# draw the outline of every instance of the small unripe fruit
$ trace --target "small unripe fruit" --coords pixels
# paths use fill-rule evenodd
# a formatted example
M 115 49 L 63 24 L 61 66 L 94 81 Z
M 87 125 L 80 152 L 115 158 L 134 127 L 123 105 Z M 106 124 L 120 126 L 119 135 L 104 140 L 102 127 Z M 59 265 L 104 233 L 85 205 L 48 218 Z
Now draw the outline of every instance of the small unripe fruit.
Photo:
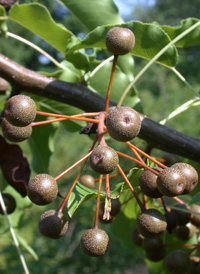
M 20 127 L 14 126 L 8 122 L 4 117 L 2 120 L 2 130 L 4 137 L 8 140 L 12 142 L 20 142 L 25 140 L 31 136 L 32 132 L 32 126 L 30 125 L 24 127 Z
M 200 212 L 200 206 L 198 205 L 192 205 L 191 207 L 191 211 L 198 213 L 199 214 L 192 213 L 191 216 L 191 220 L 190 218 L 191 223 L 195 225 L 196 226 L 200 226 L 200 214 L 199 216 Z
M 115 150 L 110 147 L 101 145 L 98 145 L 92 152 L 91 156 L 90 157 L 90 165 L 92 169 L 96 172 L 100 174 L 108 174 L 114 171 L 116 168 L 119 162 L 118 156 Z
M 179 203 L 174 205 L 175 208 L 174 207 L 171 211 L 175 213 L 177 215 L 178 219 L 178 225 L 182 226 L 186 224 L 190 221 L 191 214 L 188 212 L 184 212 L 184 210 L 190 210 L 190 208 L 185 204 L 184 204 Z M 175 209 L 176 207 L 178 209 Z M 179 209 L 180 207 L 180 211 Z
M 10 194 L 6 193 L 2 193 L 2 195 L 6 209 L 8 215 L 9 214 L 13 213 L 16 207 L 16 201 L 14 197 Z M 0 214 L 4 214 L 1 205 L 0 206 Z
M 60 212 L 53 210 L 48 210 L 41 215 L 38 226 L 40 233 L 48 238 L 57 239 L 61 237 L 67 232 L 68 226 L 68 222 L 66 216 L 61 212 Z
M 157 177 L 155 174 L 148 170 L 144 170 L 141 174 L 139 180 L 140 187 L 143 193 L 149 197 L 154 198 L 158 198 L 162 197 L 162 195 L 158 189 L 157 186 Z M 155 167 L 154 170 L 160 172 L 162 169 L 158 167 Z
M 103 223 L 110 223 L 114 221 L 117 214 L 120 212 L 121 204 L 119 201 L 119 199 L 110 199 L 110 202 L 111 208 L 109 221 L 108 219 L 103 219 L 105 207 L 105 202 L 103 202 L 100 204 L 99 211 L 99 220 Z
M 173 167 L 179 169 L 184 175 L 186 179 L 186 184 L 185 188 L 183 192 L 183 194 L 187 194 L 193 191 L 196 186 L 197 186 L 198 182 L 198 174 L 195 168 L 192 166 L 186 163 L 177 163 L 172 166 Z
M 100 229 L 96 229 L 94 228 L 85 231 L 81 238 L 81 247 L 83 251 L 86 255 L 94 257 L 103 256 L 106 252 L 108 247 L 109 239 L 109 238 L 106 232 Z
M 186 180 L 184 175 L 180 170 L 176 168 L 171 167 L 165 169 L 160 172 L 157 178 L 157 187 L 160 192 L 164 195 L 166 196 L 173 197 L 182 194 L 185 188 L 186 184 Z
M 27 188 L 27 194 L 31 201 L 36 204 L 39 205 L 46 205 L 54 201 L 57 196 L 58 192 L 58 190 L 57 183 L 53 177 L 47 174 L 39 174 L 37 175 L 29 181 Z
M 159 250 L 155 251 L 145 251 L 145 252 L 147 259 L 152 260 L 150 261 L 156 262 L 160 261 L 165 258 L 166 253 L 166 249 L 163 245 Z
M 129 141 L 136 137 L 139 133 L 141 126 L 141 120 L 139 114 L 133 109 L 129 107 L 123 106 L 119 107 L 117 107 L 109 113 L 106 120 L 106 124 L 107 130 L 110 136 L 114 139 L 118 141 L 124 142 Z
M 85 174 L 87 175 L 82 175 L 79 180 L 81 184 L 89 188 L 95 188 L 95 182 L 94 178 L 90 175 L 89 175 Z
M 144 238 L 142 242 L 142 246 L 145 250 L 147 252 L 158 252 L 163 246 L 163 242 L 161 238 L 159 237 L 155 237 L 150 239 L 148 238 Z
M 192 224 L 190 222 L 185 225 L 183 226 L 177 226 L 174 230 L 173 232 L 176 237 L 177 238 L 181 240 L 186 241 L 193 237 L 195 235 L 196 231 L 196 227 Z
M 136 222 L 136 225 L 138 230 L 143 236 L 148 238 L 152 238 L 159 235 L 166 230 L 167 226 L 166 220 L 163 214 L 159 211 L 155 209 L 148 209 L 138 215 Z
M 129 29 L 121 27 L 113 27 L 113 28 L 109 30 L 106 36 L 106 46 L 108 50 L 112 53 L 117 56 L 119 55 L 123 55 L 128 53 L 133 49 L 135 42 L 135 37 L 132 31 Z
M 168 271 L 173 274 L 180 274 L 187 273 L 187 271 L 189 268 L 190 264 L 190 260 L 188 252 L 187 252 L 183 250 L 175 250 L 171 252 L 170 252 L 167 257 L 166 259 L 166 263 Z
M 35 103 L 30 97 L 23 95 L 15 95 L 8 100 L 5 106 L 4 115 L 8 122 L 15 126 L 22 127 L 24 127 L 30 124 L 34 121 L 36 114 L 36 107 Z

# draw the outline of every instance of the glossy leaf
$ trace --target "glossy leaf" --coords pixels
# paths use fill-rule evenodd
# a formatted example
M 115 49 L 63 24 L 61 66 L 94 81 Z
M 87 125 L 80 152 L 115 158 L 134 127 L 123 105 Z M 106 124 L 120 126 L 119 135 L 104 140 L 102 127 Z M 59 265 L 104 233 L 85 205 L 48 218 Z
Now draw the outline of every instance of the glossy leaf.
M 62 0 L 62 1 L 73 15 L 75 15 L 79 20 L 87 29 L 91 30 L 100 25 L 107 24 L 114 24 L 121 23 L 123 22 L 121 18 L 118 13 L 118 9 L 117 7 L 112 0 L 100 0 L 102 1 L 96 0 Z
M 173 27 L 171 26 L 162 26 L 162 28 L 169 36 L 171 40 L 172 40 L 187 29 L 199 21 L 199 19 L 193 18 L 189 18 L 182 20 L 180 26 Z M 200 26 L 199 26 L 196 28 L 187 35 L 185 36 L 175 44 L 178 47 L 187 47 L 200 44 L 200 34 L 199 36 L 200 30 Z
M 136 42 L 134 47 L 131 53 L 136 56 L 150 60 L 163 48 L 171 41 L 169 37 L 162 29 L 162 28 L 154 24 L 148 24 L 136 21 L 132 21 L 121 25 L 117 24 L 119 26 L 128 28 L 132 30 L 135 36 Z M 105 42 L 105 38 L 108 31 L 109 30 L 116 25 L 104 25 L 98 27 L 89 33 L 83 40 L 72 47 L 67 47 L 66 55 L 73 51 L 78 49 L 95 47 L 102 48 L 106 48 Z M 171 67 L 176 65 L 178 56 L 175 46 L 171 46 L 157 61 L 163 65 Z
M 55 23 L 46 7 L 38 3 L 32 3 L 28 4 L 23 4 L 19 5 L 17 4 L 13 6 L 10 10 L 9 14 L 11 19 L 33 32 L 35 34 L 39 36 L 62 53 L 64 53 L 68 40 L 73 34 L 63 26 L 59 24 Z

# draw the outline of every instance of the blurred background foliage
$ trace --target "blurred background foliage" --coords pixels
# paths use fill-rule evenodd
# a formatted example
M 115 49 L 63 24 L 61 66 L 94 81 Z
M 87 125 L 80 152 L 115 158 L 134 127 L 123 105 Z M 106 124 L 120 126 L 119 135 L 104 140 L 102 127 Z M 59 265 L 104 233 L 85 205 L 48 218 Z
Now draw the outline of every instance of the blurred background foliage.
M 28 245 L 24 244 L 22 249 L 31 273 L 53 274 L 76 273 L 111 273 L 115 274 L 122 273 L 126 274 L 133 273 L 148 273 L 147 265 L 144 261 L 144 251 L 131 243 L 131 232 L 134 226 L 134 221 L 125 217 L 121 212 L 113 224 L 100 225 L 110 236 L 110 244 L 107 254 L 101 258 L 93 258 L 87 257 L 81 252 L 79 244 L 82 233 L 93 225 L 95 208 L 96 204 L 94 200 L 90 200 L 82 204 L 80 209 L 76 211 L 70 223 L 69 231 L 65 237 L 56 241 L 42 237 L 38 231 L 38 219 L 45 210 L 58 207 L 60 202 L 59 198 L 52 205 L 41 208 L 35 205 L 27 204 L 23 219 L 16 231 L 20 237 L 26 241 Z M 137 83 L 136 87 L 140 98 L 144 114 L 157 121 L 164 119 L 175 109 L 195 96 L 177 77 L 173 72 L 155 63 Z M 115 2 L 121 12 L 124 7 L 128 7 L 129 12 L 123 12 L 123 20 L 126 22 L 134 20 L 151 23 L 174 26 L 179 25 L 181 20 L 190 17 L 199 17 L 200 2 L 196 0 L 187 1 L 159 0 L 152 1 L 146 0 L 139 1 L 119 0 Z M 54 145 L 49 164 L 49 173 L 53 176 L 57 175 L 80 158 L 80 150 L 82 155 L 86 154 L 91 143 L 91 139 L 87 136 L 81 136 L 77 133 L 67 131 L 63 125 L 55 125 L 54 130 L 54 135 L 53 139 Z M 0 52 L 13 60 L 26 67 L 37 71 L 54 72 L 56 67 L 43 56 L 28 46 L 12 38 L 4 39 L 0 36 Z M 39 2 L 47 7 L 55 21 L 63 25 L 76 35 L 83 38 L 88 31 L 62 4 L 61 1 L 48 0 L 38 1 L 26 1 L 20 3 Z M 22 273 L 22 267 L 8 230 L 4 226 L 0 231 L 1 235 L 0 264 L 0 274 Z M 180 57 L 177 68 L 188 81 L 199 91 L 199 78 L 200 74 L 199 65 L 199 46 L 190 47 L 179 50 Z M 195 107 L 188 110 L 167 122 L 168 126 L 199 139 L 200 128 L 198 126 L 199 108 Z M 20 26 L 8 21 L 9 31 L 23 37 L 41 47 L 59 61 L 63 61 L 63 56 L 40 38 Z M 62 195 L 67 194 L 67 188 L 71 183 L 78 169 L 75 169 L 62 180 L 59 186 L 59 190 Z M 148 62 L 136 57 L 134 57 L 134 75 Z M 30 163 L 33 159 L 28 142 L 26 141 L 20 144 Z M 162 266 L 157 270 L 153 263 L 154 273 L 161 273 Z M 161 157 L 164 153 L 157 150 L 152 153 Z M 99 59 L 104 58 L 106 53 L 100 52 Z M 4 217 L 0 215 L 0 225 L 4 223 Z M 127 152 L 121 143 L 119 150 Z M 5 184 L 2 176 L 1 186 Z M 87 165 L 85 173 L 90 169 Z M 126 234 L 122 233 L 125 226 Z M 146 147 L 143 142 L 140 147 Z M 133 212 L 127 212 L 130 217 Z M 130 168 L 124 163 L 125 168 Z M 142 143 L 137 139 L 136 143 Z

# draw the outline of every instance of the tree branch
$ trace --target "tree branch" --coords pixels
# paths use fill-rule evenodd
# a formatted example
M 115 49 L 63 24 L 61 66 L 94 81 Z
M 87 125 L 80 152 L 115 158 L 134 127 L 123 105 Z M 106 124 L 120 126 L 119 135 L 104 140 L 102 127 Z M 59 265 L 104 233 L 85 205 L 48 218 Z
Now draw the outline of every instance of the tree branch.
M 50 77 L 48 77 L 25 68 L 6 57 L 0 54 L 0 76 L 7 80 L 17 92 L 25 91 L 34 94 L 71 105 L 75 106 L 87 112 L 102 111 L 105 107 L 105 97 L 93 92 L 84 85 L 79 83 L 69 83 Z M 177 131 L 168 127 L 162 125 L 141 114 L 142 125 L 139 137 L 148 142 L 152 147 L 177 154 L 195 161 L 199 161 L 200 157 L 200 140 L 194 138 Z M 110 106 L 115 106 L 116 102 L 110 100 Z

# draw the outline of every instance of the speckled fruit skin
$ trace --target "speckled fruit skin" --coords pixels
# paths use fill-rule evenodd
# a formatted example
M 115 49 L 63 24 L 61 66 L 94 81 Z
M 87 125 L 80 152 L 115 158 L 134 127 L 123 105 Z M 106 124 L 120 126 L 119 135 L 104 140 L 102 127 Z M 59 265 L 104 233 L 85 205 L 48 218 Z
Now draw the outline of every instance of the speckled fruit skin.
M 116 168 L 119 162 L 119 159 L 117 154 L 115 150 L 110 147 L 106 146 L 98 145 L 92 152 L 92 153 L 90 157 L 90 165 L 92 169 L 96 172 L 100 174 L 108 174 L 114 171 Z
M 46 205 L 54 201 L 57 196 L 58 192 L 58 189 L 57 184 L 53 177 L 47 174 L 39 174 L 37 175 L 29 181 L 27 188 L 27 194 L 31 201 L 36 204 L 39 205 Z
M 90 229 L 85 231 L 81 238 L 81 247 L 83 251 L 86 255 L 94 257 L 103 256 L 106 252 L 108 248 L 109 240 L 109 238 L 106 232 L 100 229 Z
M 89 188 L 95 188 L 95 182 L 94 178 L 90 175 L 86 174 L 87 175 L 82 175 L 79 180 L 80 183 L 85 186 Z
M 180 170 L 176 168 L 171 167 L 165 169 L 160 172 L 157 178 L 157 187 L 160 192 L 164 195 L 169 197 L 173 197 L 182 194 L 185 188 L 186 184 L 186 180 L 184 175 Z
M 6 209 L 8 215 L 9 214 L 13 213 L 16 207 L 16 201 L 14 197 L 8 193 L 2 193 L 2 195 Z M 0 214 L 4 214 L 1 205 L 0 206 Z
M 133 109 L 129 107 L 123 106 L 119 107 L 117 107 L 112 110 L 109 114 L 106 119 L 106 124 L 107 130 L 110 136 L 114 139 L 118 141 L 124 142 L 129 141 L 136 137 L 139 133 L 141 126 L 141 120 L 139 114 Z
M 64 214 L 54 210 L 49 210 L 45 212 L 41 215 L 38 225 L 38 228 L 41 234 L 49 238 L 56 239 L 60 238 L 61 237 L 67 232 L 68 226 L 68 222 L 66 217 Z
M 167 269 L 168 269 L 170 273 L 175 274 L 180 274 L 187 273 L 187 271 L 189 268 L 190 264 L 190 260 L 189 255 L 186 251 L 177 249 L 178 250 L 171 251 L 168 255 L 166 259 L 166 263 Z
M 112 53 L 117 56 L 120 55 L 124 55 L 130 52 L 133 48 L 135 44 L 135 37 L 133 33 L 130 29 L 119 27 L 113 27 L 113 28 L 109 30 L 106 36 L 106 46 L 108 50 Z
M 196 186 L 197 186 L 198 182 L 198 174 L 195 168 L 192 166 L 186 163 L 177 163 L 171 166 L 178 169 L 184 174 L 184 175 L 186 179 L 186 185 L 183 194 L 187 194 L 193 191 Z
M 157 188 L 157 176 L 155 174 L 148 170 L 144 170 L 141 174 L 139 180 L 140 187 L 143 193 L 149 197 L 154 198 L 159 198 L 163 196 Z M 156 171 L 160 172 L 162 169 L 163 168 L 155 167 L 157 168 L 152 168 Z
M 4 115 L 8 122 L 15 126 L 22 127 L 26 126 L 30 124 L 35 120 L 36 114 L 36 107 L 35 103 L 30 97 L 23 95 L 15 95 L 8 100 L 5 106 Z
M 2 120 L 2 130 L 4 137 L 8 140 L 12 142 L 21 142 L 25 140 L 31 136 L 32 132 L 32 126 L 30 125 L 23 127 L 18 127 L 14 126 L 8 122 L 4 117 Z
M 152 238 L 156 236 L 159 236 L 162 232 L 166 230 L 167 226 L 166 220 L 163 214 L 159 211 L 155 209 L 148 209 L 138 215 L 136 222 L 136 226 L 138 230 L 143 236 L 148 238 Z

